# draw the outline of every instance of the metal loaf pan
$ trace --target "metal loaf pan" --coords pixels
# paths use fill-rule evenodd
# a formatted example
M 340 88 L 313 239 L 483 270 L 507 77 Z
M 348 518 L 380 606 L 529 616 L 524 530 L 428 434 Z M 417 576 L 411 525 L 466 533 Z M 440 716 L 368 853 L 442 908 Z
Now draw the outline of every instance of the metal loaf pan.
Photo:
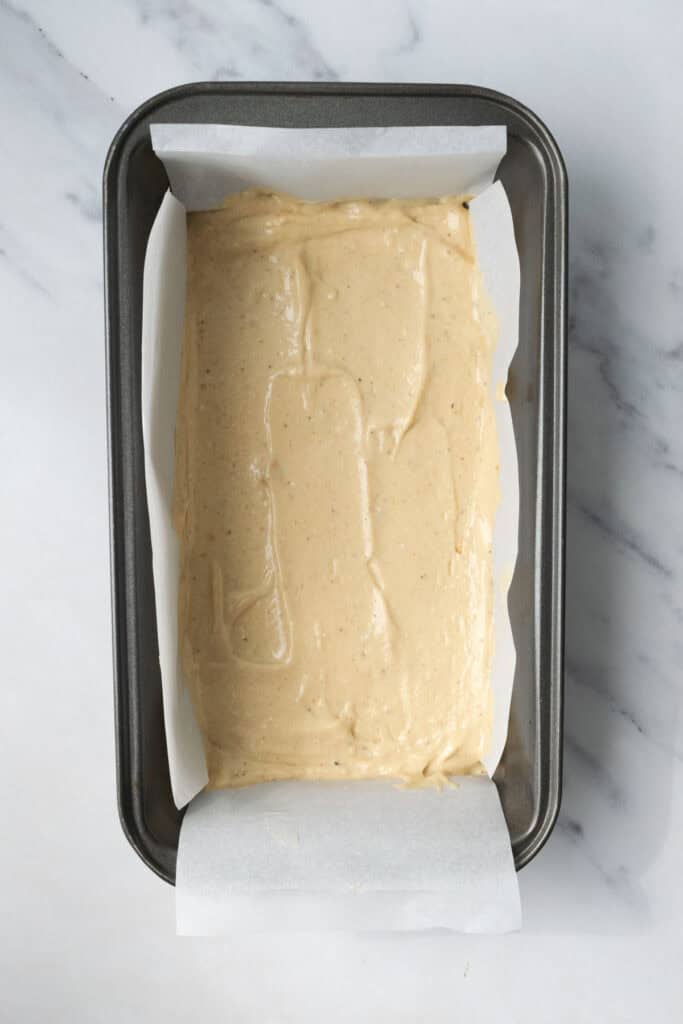
M 518 656 L 509 741 L 496 777 L 518 869 L 536 854 L 552 830 L 560 803 L 562 750 L 567 220 L 567 175 L 559 149 L 540 119 L 517 102 L 501 94 L 470 86 L 279 83 L 200 83 L 180 87 L 151 98 L 127 119 L 112 142 L 104 171 L 104 227 L 113 622 L 118 802 L 123 830 L 142 859 L 165 880 L 174 882 L 181 813 L 176 809 L 171 796 L 164 729 L 141 428 L 140 360 L 143 262 L 150 229 L 168 184 L 164 168 L 152 150 L 149 129 L 151 122 L 233 123 L 301 127 L 381 125 L 505 124 L 508 129 L 508 151 L 498 170 L 510 200 L 521 264 L 520 343 L 511 371 L 508 389 L 518 447 L 520 471 L 520 521 L 519 558 L 510 593 L 510 609 Z

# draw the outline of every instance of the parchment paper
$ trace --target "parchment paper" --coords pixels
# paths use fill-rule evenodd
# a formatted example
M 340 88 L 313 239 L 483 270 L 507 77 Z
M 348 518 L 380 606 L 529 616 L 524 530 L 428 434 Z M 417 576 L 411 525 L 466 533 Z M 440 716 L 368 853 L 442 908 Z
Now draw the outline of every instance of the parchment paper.
M 504 127 L 467 127 L 316 129 L 275 129 L 234 126 L 153 125 L 152 144 L 166 166 L 173 192 L 165 197 L 151 233 L 145 262 L 142 353 L 145 457 L 164 706 L 172 789 L 178 807 L 192 799 L 182 826 L 177 871 L 177 927 L 180 934 L 214 934 L 248 928 L 449 928 L 465 931 L 510 931 L 520 925 L 519 895 L 508 833 L 494 784 L 487 778 L 464 778 L 444 792 L 398 790 L 393 782 L 281 783 L 201 794 L 207 778 L 200 737 L 180 671 L 177 640 L 178 545 L 170 520 L 174 457 L 174 437 L 184 313 L 185 267 L 185 210 L 215 208 L 229 192 L 256 186 L 286 191 L 307 199 L 363 197 L 420 197 L 473 192 L 471 211 L 480 266 L 500 324 L 492 377 L 501 461 L 501 498 L 494 529 L 494 723 L 485 768 L 492 776 L 505 744 L 515 659 L 506 594 L 517 555 L 518 495 L 516 450 L 509 407 L 503 395 L 508 367 L 518 342 L 519 268 L 508 201 L 501 184 L 491 184 L 507 143 Z

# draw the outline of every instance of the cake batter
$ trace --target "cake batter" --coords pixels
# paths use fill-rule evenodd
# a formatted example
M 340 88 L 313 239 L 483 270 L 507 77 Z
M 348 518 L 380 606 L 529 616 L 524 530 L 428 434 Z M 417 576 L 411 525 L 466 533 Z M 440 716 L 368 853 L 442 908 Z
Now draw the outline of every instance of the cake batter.
M 490 377 L 497 323 L 483 293 L 466 201 L 458 197 L 432 201 L 351 201 L 311 204 L 282 195 L 249 191 L 229 197 L 222 210 L 188 214 L 188 271 L 186 321 L 176 440 L 175 524 L 180 544 L 179 640 L 181 661 L 204 739 L 211 787 L 232 786 L 289 778 L 332 779 L 390 776 L 418 784 L 478 770 L 489 741 L 492 708 L 489 680 L 492 652 L 492 531 L 498 492 L 498 456 Z

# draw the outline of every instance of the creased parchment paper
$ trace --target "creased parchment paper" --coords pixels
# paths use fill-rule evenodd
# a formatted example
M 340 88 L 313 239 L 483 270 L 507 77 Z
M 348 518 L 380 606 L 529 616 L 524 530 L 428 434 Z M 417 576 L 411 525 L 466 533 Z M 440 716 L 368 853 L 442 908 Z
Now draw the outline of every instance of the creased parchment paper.
M 248 929 L 418 929 L 442 927 L 469 932 L 506 932 L 520 927 L 519 895 L 508 833 L 495 787 L 489 778 L 462 778 L 444 792 L 399 790 L 392 781 L 337 783 L 286 782 L 202 794 L 207 778 L 200 736 L 181 675 L 177 639 L 178 543 L 171 524 L 175 425 L 184 316 L 186 243 L 185 210 L 218 207 L 226 194 L 253 186 L 288 192 L 308 200 L 355 197 L 417 198 L 467 192 L 477 194 L 470 206 L 479 263 L 500 324 L 491 383 L 497 423 L 501 471 L 501 496 L 494 529 L 494 655 L 492 671 L 494 722 L 485 768 L 492 777 L 506 741 L 515 654 L 507 606 L 507 591 L 516 559 L 519 497 L 515 440 L 504 386 L 518 336 L 519 268 L 510 210 L 502 185 L 491 183 L 507 144 L 504 127 L 459 127 L 304 129 L 167 124 L 152 126 L 152 141 L 172 184 L 152 228 L 145 260 L 142 345 L 143 433 L 165 721 L 173 796 L 179 808 L 190 801 L 181 830 L 176 883 L 177 931 L 184 935 L 218 934 Z

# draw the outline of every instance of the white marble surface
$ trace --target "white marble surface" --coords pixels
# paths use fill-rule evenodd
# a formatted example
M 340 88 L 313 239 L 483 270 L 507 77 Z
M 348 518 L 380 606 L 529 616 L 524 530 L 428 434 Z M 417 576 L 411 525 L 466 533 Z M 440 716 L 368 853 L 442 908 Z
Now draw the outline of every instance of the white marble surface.
M 293 0 L 11 0 L 0 0 L 0 299 L 3 312 L 0 431 L 3 460 L 1 624 L 4 668 L 0 745 L 5 766 L 0 957 L 1 1018 L 11 1021 L 91 1022 L 186 1021 L 197 1008 L 203 1021 L 272 1022 L 315 1020 L 525 1022 L 680 1020 L 683 1013 L 683 888 L 680 883 L 683 854 L 683 284 L 680 117 L 682 17 L 678 0 L 606 0 L 603 4 L 490 0 L 475 3 Z M 475 82 L 511 93 L 538 111 L 554 132 L 566 156 L 571 184 L 571 352 L 570 357 L 566 771 L 563 813 L 550 845 L 520 876 L 526 925 L 520 936 L 477 940 L 444 934 L 408 935 L 244 936 L 230 943 L 178 940 L 173 936 L 173 893 L 135 858 L 118 828 L 114 795 L 105 442 L 100 180 L 106 146 L 125 115 L 146 97 L 173 84 L 212 77 Z

